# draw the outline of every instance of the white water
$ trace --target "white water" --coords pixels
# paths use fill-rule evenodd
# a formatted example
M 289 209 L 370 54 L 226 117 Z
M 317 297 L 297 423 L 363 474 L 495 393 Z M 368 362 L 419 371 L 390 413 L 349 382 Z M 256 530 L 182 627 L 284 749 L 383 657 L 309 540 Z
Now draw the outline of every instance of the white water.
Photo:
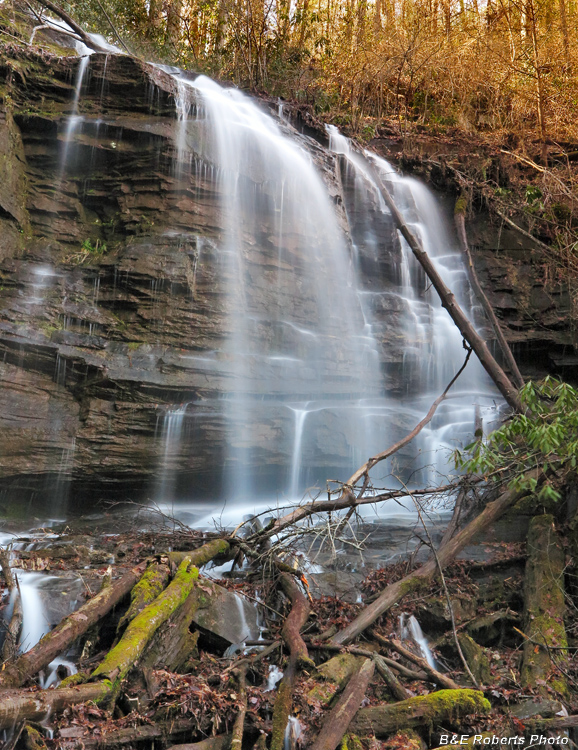
M 362 304 L 369 306 L 374 296 L 393 295 L 401 302 L 400 331 L 404 349 L 403 362 L 403 378 L 407 385 L 407 394 L 400 398 L 399 410 L 406 413 L 414 424 L 424 416 L 432 402 L 445 388 L 463 364 L 465 357 L 462 336 L 446 311 L 403 237 L 397 232 L 401 250 L 397 270 L 398 276 L 396 288 L 377 288 L 362 295 Z M 360 153 L 352 148 L 350 142 L 333 127 L 329 125 L 330 149 L 346 158 L 346 177 L 353 182 L 353 205 L 345 206 L 358 214 L 365 211 L 373 198 L 379 212 L 389 217 L 389 212 L 368 166 L 370 159 L 391 193 L 408 226 L 419 239 L 446 284 L 454 293 L 461 307 L 475 325 L 479 311 L 471 291 L 463 258 L 449 232 L 440 207 L 430 190 L 416 179 L 400 175 L 390 163 L 370 152 Z M 425 470 L 413 479 L 430 486 L 448 471 L 447 457 L 450 451 L 469 440 L 478 414 L 486 431 L 497 418 L 502 401 L 493 383 L 473 354 L 466 369 L 438 410 L 432 422 L 414 440 L 415 450 Z M 349 222 L 354 242 L 359 239 L 367 248 L 378 248 L 382 239 L 370 225 L 363 228 L 363 236 Z
M 301 735 L 302 731 L 302 727 L 298 717 L 290 716 L 286 727 L 284 739 L 284 750 L 294 750 Z
M 420 652 L 422 656 L 433 669 L 437 668 L 434 657 L 429 647 L 429 644 L 424 634 L 418 621 L 413 614 L 409 616 L 402 614 L 399 619 L 401 640 L 413 642 Z
M 285 496 L 300 497 L 311 482 L 321 482 L 338 467 L 344 476 L 383 443 L 372 435 L 367 406 L 380 398 L 382 384 L 377 348 L 359 301 L 357 275 L 326 188 L 309 152 L 287 137 L 275 120 L 237 90 L 224 89 L 203 75 L 194 81 L 176 76 L 179 124 L 176 140 L 180 179 L 208 179 L 216 181 L 221 201 L 220 251 L 224 261 L 224 291 L 228 307 L 227 337 L 220 356 L 233 376 L 223 408 L 227 423 L 227 441 L 225 459 L 225 492 L 237 502 L 265 495 L 265 481 L 259 475 L 260 467 L 276 465 L 274 486 Z M 308 434 L 318 436 L 315 445 L 305 445 L 303 427 L 307 419 Z
M 160 439 L 162 440 L 163 448 L 161 459 L 161 464 L 158 471 L 158 486 L 156 492 L 156 499 L 165 503 L 171 503 L 174 499 L 175 472 L 173 463 L 181 445 L 184 422 L 188 404 L 182 404 L 178 406 L 168 408 L 162 418 L 162 427 Z
M 276 689 L 277 685 L 282 679 L 284 674 L 282 670 L 276 665 L 269 665 L 269 671 L 266 692 L 270 692 Z

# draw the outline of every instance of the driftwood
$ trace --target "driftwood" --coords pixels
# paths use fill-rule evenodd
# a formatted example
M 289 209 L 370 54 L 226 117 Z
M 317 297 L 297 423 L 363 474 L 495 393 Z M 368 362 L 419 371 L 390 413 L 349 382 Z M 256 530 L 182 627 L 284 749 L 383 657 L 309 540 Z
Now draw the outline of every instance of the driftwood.
M 358 711 L 350 726 L 352 732 L 361 736 L 371 736 L 384 737 L 400 729 L 409 729 L 421 726 L 433 727 L 437 725 L 458 720 L 467 716 L 488 714 L 491 707 L 481 692 L 469 689 L 441 690 L 425 696 L 414 697 L 402 702 L 365 708 Z
M 388 190 L 385 186 L 377 169 L 368 160 L 368 165 L 376 185 L 380 191 L 390 211 L 398 229 L 408 244 L 417 260 L 439 295 L 442 305 L 447 311 L 465 339 L 471 347 L 507 402 L 515 412 L 524 413 L 524 408 L 519 397 L 517 389 L 493 356 L 484 340 L 477 332 L 457 302 L 453 293 L 446 285 L 418 239 L 408 227 Z
M 314 667 L 314 663 L 309 659 L 307 647 L 300 634 L 301 629 L 309 617 L 310 611 L 309 601 L 301 591 L 292 576 L 286 573 L 281 573 L 279 577 L 281 587 L 292 602 L 292 607 L 282 629 L 282 637 L 290 652 L 289 662 L 279 686 L 273 712 L 271 740 L 270 750 L 283 750 L 285 731 L 292 708 L 294 686 L 299 668 L 303 665 Z
M 66 618 L 56 627 L 47 634 L 32 648 L 0 672 L 0 687 L 18 687 L 49 664 L 54 658 L 68 649 L 72 643 L 103 617 L 128 594 L 145 570 L 144 563 L 127 572 L 119 581 L 103 589 L 94 597 Z
M 445 675 L 439 672 L 430 666 L 426 659 L 418 656 L 406 648 L 398 641 L 392 638 L 388 639 L 373 632 L 374 637 L 381 643 L 394 650 L 402 656 L 420 667 L 428 676 L 431 681 L 447 689 L 459 689 L 459 685 Z
M 564 581 L 566 563 L 564 549 L 554 527 L 554 519 L 552 515 L 547 514 L 531 518 L 527 542 L 527 559 L 524 582 L 525 615 L 524 620 L 524 634 L 527 638 L 524 644 L 521 677 L 522 685 L 529 687 L 543 687 L 546 692 L 546 681 L 553 666 L 565 660 L 565 656 L 558 654 L 553 658 L 552 650 L 568 647 L 564 621 L 565 606 Z M 567 690 L 565 674 L 559 673 L 550 683 L 560 694 Z
M 375 665 L 372 660 L 367 659 L 362 664 L 358 672 L 353 675 L 336 704 L 325 721 L 321 730 L 311 746 L 311 750 L 335 750 L 345 734 L 350 723 L 360 706 L 373 676 Z
M 487 505 L 479 516 L 474 519 L 467 525 L 442 548 L 437 551 L 437 560 L 431 559 L 417 570 L 385 588 L 378 598 L 364 609 L 350 624 L 336 634 L 329 642 L 335 645 L 344 645 L 352 641 L 374 622 L 377 618 L 407 595 L 419 590 L 433 578 L 439 567 L 446 567 L 465 546 L 478 534 L 499 518 L 519 499 L 526 494 L 526 491 L 508 489 L 495 500 Z M 541 469 L 536 469 L 528 473 L 527 477 L 538 479 Z

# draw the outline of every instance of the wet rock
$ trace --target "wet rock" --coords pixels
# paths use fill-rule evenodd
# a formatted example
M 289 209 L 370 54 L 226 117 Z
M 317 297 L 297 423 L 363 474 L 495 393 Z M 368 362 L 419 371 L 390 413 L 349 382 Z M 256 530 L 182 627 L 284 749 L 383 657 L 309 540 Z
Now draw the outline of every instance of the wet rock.
M 231 645 L 243 643 L 244 641 L 257 639 L 259 634 L 256 608 L 247 602 L 242 596 L 231 593 L 226 589 L 211 582 L 204 580 L 198 586 L 196 592 L 197 607 L 194 613 L 192 622 L 202 635 L 217 646 L 224 649 Z
M 459 633 L 458 638 L 463 655 L 472 673 L 478 682 L 483 685 L 490 684 L 491 679 L 490 662 L 483 649 L 467 633 Z
M 563 704 L 558 701 L 545 698 L 540 698 L 536 697 L 535 699 L 529 699 L 509 707 L 509 713 L 515 717 L 522 721 L 540 716 L 543 718 L 551 718 L 559 714 L 563 709 Z
M 418 618 L 423 627 L 427 630 L 444 630 L 451 625 L 451 616 L 447 601 L 445 597 L 440 597 L 427 599 L 418 607 Z M 451 598 L 452 610 L 457 623 L 470 619 L 475 616 L 478 606 L 477 599 L 470 597 L 460 597 L 456 596 Z

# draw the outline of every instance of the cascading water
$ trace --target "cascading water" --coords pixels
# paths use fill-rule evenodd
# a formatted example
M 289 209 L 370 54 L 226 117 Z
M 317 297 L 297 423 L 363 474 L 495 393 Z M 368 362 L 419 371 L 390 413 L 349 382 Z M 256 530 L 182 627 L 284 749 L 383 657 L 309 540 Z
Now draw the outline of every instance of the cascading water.
M 177 77 L 179 124 L 176 141 L 182 181 L 187 179 L 187 162 L 192 170 L 198 169 L 189 153 L 200 155 L 204 171 L 210 163 L 221 199 L 220 248 L 223 256 L 228 326 L 221 357 L 230 374 L 230 386 L 223 406 L 228 428 L 226 452 L 226 490 L 228 497 L 239 500 L 263 495 L 265 482 L 259 476 L 262 464 L 278 462 L 274 488 L 294 497 L 300 496 L 309 484 L 326 479 L 329 469 L 339 467 L 341 476 L 355 467 L 384 442 L 373 435 L 368 415 L 372 403 L 381 398 L 381 377 L 378 347 L 367 326 L 358 297 L 358 282 L 335 211 L 310 154 L 286 137 L 274 120 L 238 91 L 226 90 L 203 76 L 194 81 Z M 307 439 L 302 426 L 307 422 Z
M 349 199 L 345 200 L 356 259 L 359 264 L 362 249 L 376 260 L 383 239 L 380 234 L 379 214 L 390 216 L 367 162 L 371 160 L 391 193 L 409 228 L 418 236 L 430 258 L 470 319 L 475 323 L 478 312 L 470 288 L 464 263 L 450 236 L 440 208 L 432 193 L 419 181 L 401 175 L 385 160 L 369 152 L 362 154 L 353 149 L 349 141 L 332 126 L 328 126 L 331 149 L 345 159 L 344 181 L 350 185 Z M 461 334 L 441 305 L 440 300 L 401 234 L 397 233 L 399 252 L 393 270 L 395 286 L 367 289 L 361 297 L 367 319 L 371 319 L 371 307 L 378 300 L 395 298 L 399 307 L 398 324 L 403 350 L 403 380 L 406 390 L 400 396 L 397 408 L 415 424 L 427 411 L 432 402 L 444 389 L 463 364 L 465 355 Z M 414 481 L 430 485 L 447 470 L 447 453 L 473 434 L 477 417 L 487 426 L 497 417 L 497 410 L 502 401 L 493 384 L 476 358 L 472 356 L 465 373 L 439 408 L 434 419 L 416 438 L 414 454 L 419 454 L 424 469 L 413 476 Z

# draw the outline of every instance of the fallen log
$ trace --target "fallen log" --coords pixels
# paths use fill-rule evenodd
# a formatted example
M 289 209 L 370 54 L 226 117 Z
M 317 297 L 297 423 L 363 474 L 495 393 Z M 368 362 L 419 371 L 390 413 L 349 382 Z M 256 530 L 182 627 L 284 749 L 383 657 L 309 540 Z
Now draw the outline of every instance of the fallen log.
M 0 672 L 0 687 L 19 687 L 45 667 L 55 658 L 69 648 L 72 643 L 103 617 L 128 594 L 145 570 L 145 562 L 127 572 L 119 581 L 103 589 L 94 597 L 66 618 L 57 626 L 43 637 L 36 645 Z
M 195 743 L 189 743 L 173 745 L 167 750 L 228 750 L 231 742 L 231 735 L 218 735 Z
M 386 638 L 375 632 L 371 634 L 382 644 L 394 650 L 408 660 L 420 667 L 428 676 L 430 680 L 444 688 L 454 690 L 459 689 L 459 685 L 445 675 L 439 672 L 430 666 L 426 659 L 418 656 L 406 648 L 398 641 L 392 638 Z
M 118 644 L 112 648 L 103 661 L 91 675 L 91 680 L 98 679 L 109 681 L 111 689 L 111 697 L 115 698 L 122 681 L 140 657 L 144 649 L 160 626 L 184 603 L 194 587 L 199 575 L 197 564 L 199 560 L 206 562 L 216 555 L 228 549 L 228 544 L 223 540 L 215 539 L 197 550 L 192 551 L 190 556 L 182 562 L 169 586 L 131 621 Z
M 128 623 L 159 595 L 168 583 L 170 576 L 170 569 L 167 564 L 160 562 L 149 563 L 149 564 L 140 579 L 132 589 L 131 594 L 131 601 L 127 611 L 120 620 L 117 629 L 117 633 L 120 633 Z
M 376 669 L 384 681 L 393 697 L 399 701 L 403 701 L 411 696 L 398 679 L 383 657 L 378 654 L 376 654 L 372 657 L 375 664 Z
M 332 709 L 321 730 L 311 746 L 311 750 L 335 750 L 345 734 L 351 721 L 358 710 L 364 698 L 374 672 L 375 664 L 372 660 L 367 659 L 362 664 L 358 671 L 352 676 L 334 708 Z
M 0 562 L 6 585 L 10 592 L 10 596 L 13 602 L 13 608 L 11 617 L 5 632 L 4 641 L 2 649 L 2 659 L 5 663 L 10 661 L 15 658 L 18 652 L 18 645 L 22 627 L 23 617 L 22 602 L 18 583 L 12 572 L 10 565 L 10 557 L 8 552 L 5 548 L 0 548 Z
M 432 261 L 424 250 L 420 241 L 407 225 L 388 190 L 385 186 L 378 171 L 368 159 L 368 165 L 374 182 L 390 211 L 397 228 L 408 244 L 414 256 L 421 266 L 438 294 L 442 305 L 447 311 L 466 341 L 476 354 L 482 365 L 497 386 L 506 401 L 514 411 L 521 413 L 525 411 L 518 395 L 518 391 L 491 353 L 486 343 L 478 333 L 461 308 L 451 290 L 447 287 Z
M 508 489 L 494 501 L 488 504 L 480 514 L 462 529 L 443 547 L 438 550 L 437 559 L 431 559 L 418 569 L 396 582 L 386 587 L 376 600 L 366 607 L 352 622 L 330 639 L 329 643 L 336 645 L 344 645 L 351 642 L 392 606 L 409 594 L 417 591 L 429 583 L 438 571 L 438 562 L 442 569 L 447 566 L 464 547 L 478 534 L 499 518 L 518 500 L 528 492 L 524 490 Z M 538 467 L 526 475 L 528 479 L 538 479 L 542 471 Z
M 233 726 L 232 735 L 230 746 L 230 750 L 241 750 L 243 741 L 244 731 L 244 726 L 248 700 L 246 680 L 246 676 L 247 666 L 242 666 L 237 672 L 237 677 L 239 684 L 239 709 Z
M 148 742 L 160 739 L 166 740 L 188 734 L 197 727 L 198 721 L 196 717 L 176 717 L 169 721 L 159 723 L 125 727 L 107 731 L 105 726 L 101 734 L 94 735 L 89 727 L 75 726 L 60 729 L 58 733 L 58 745 L 66 747 L 66 740 L 73 742 L 77 748 L 80 742 L 85 749 L 94 748 L 117 747 L 125 745 L 133 745 L 137 742 Z
M 290 652 L 289 662 L 279 686 L 273 712 L 270 750 L 283 750 L 284 744 L 285 732 L 293 704 L 293 691 L 298 671 L 301 665 L 315 666 L 313 662 L 309 659 L 307 647 L 300 634 L 301 629 L 309 617 L 310 611 L 309 601 L 301 591 L 292 576 L 286 573 L 281 573 L 279 577 L 281 587 L 292 602 L 292 607 L 282 629 L 282 637 Z
M 445 722 L 455 722 L 467 716 L 489 714 L 491 707 L 481 692 L 470 689 L 460 689 L 458 690 L 441 690 L 425 696 L 412 697 L 405 701 L 365 708 L 358 711 L 350 726 L 352 732 L 361 736 L 369 736 L 384 737 L 400 729 L 413 728 L 424 726 L 434 727 Z
M 40 721 L 45 719 L 47 715 L 64 710 L 68 706 L 89 701 L 98 701 L 106 697 L 110 689 L 105 683 L 90 683 L 74 687 L 51 690 L 32 691 L 28 690 L 7 690 L 2 692 L 0 702 L 0 729 L 10 728 L 17 722 L 22 720 L 35 721 Z
M 555 658 L 551 652 L 568 647 L 564 622 L 565 604 L 564 587 L 565 565 L 565 552 L 555 529 L 553 515 L 547 514 L 533 517 L 530 522 L 527 543 L 527 559 L 524 582 L 524 600 L 525 604 L 524 631 L 526 638 L 523 649 L 523 658 L 521 672 L 521 683 L 526 687 L 538 687 L 541 693 L 552 687 L 563 695 L 568 689 L 565 674 L 558 668 L 555 680 L 547 679 L 551 670 L 556 667 L 559 660 L 565 661 L 565 656 L 558 653 Z

